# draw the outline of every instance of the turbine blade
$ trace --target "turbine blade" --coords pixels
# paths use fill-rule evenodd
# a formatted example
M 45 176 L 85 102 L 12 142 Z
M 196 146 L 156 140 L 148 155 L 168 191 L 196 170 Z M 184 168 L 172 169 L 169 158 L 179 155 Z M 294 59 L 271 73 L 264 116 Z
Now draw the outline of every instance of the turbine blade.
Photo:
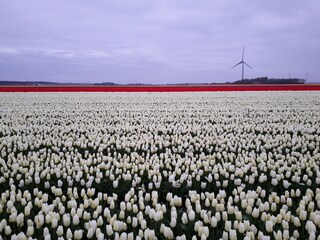
M 231 68 L 233 68 L 243 63 L 243 61 L 242 61 L 238 63 Z
M 244 57 L 245 47 L 243 47 L 242 60 L 243 62 Z
M 253 68 L 245 62 L 243 63 L 251 69 Z

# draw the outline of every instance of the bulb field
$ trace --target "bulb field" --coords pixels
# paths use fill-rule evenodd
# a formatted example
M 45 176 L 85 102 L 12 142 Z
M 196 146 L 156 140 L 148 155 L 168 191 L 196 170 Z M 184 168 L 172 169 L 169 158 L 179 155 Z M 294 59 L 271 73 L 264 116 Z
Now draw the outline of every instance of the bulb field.
M 320 135 L 320 93 L 315 91 L 277 92 L 224 92 L 96 93 L 0 93 L 0 239 L 316 239 L 320 239 L 320 155 L 319 151 Z

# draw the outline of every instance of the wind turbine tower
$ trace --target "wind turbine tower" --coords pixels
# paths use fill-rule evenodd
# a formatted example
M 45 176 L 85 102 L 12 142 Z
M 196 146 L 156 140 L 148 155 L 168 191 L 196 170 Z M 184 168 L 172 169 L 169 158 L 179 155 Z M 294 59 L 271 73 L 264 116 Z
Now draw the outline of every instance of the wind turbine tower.
M 233 68 L 241 64 L 242 66 L 242 80 L 244 80 L 244 67 L 245 65 L 251 69 L 253 68 L 247 64 L 244 60 L 244 58 L 245 46 L 243 49 L 242 57 L 241 61 L 232 67 Z

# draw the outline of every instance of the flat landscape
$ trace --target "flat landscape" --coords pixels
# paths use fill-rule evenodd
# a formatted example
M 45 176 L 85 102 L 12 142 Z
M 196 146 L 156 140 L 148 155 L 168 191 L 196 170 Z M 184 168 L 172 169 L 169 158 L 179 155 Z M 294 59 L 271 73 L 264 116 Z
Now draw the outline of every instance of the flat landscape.
M 108 86 L 86 85 L 49 85 L 31 86 L 27 85 L 7 86 L 0 86 L 0 92 L 203 92 L 210 91 L 208 92 L 223 91 L 320 91 L 320 84 L 251 84 L 247 85 L 243 84 L 242 85 L 230 84 L 216 84 L 214 85 L 124 85 Z
M 1 88 L 0 101 L 0 235 L 2 239 L 69 239 L 277 239 L 316 239 L 320 232 L 320 95 L 318 91 L 300 91 L 318 89 L 319 85 L 279 86 L 212 86 L 137 87 L 135 92 L 107 92 L 111 89 L 133 90 L 131 87 L 23 87 Z M 207 92 L 190 92 L 201 89 Z M 165 89 L 176 92 L 161 92 Z M 146 88 L 150 91 L 141 93 Z

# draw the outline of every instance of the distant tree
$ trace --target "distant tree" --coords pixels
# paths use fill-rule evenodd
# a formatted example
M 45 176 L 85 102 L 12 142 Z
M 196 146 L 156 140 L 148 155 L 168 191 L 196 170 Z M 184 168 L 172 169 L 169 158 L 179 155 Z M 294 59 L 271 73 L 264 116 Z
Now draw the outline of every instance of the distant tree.
M 283 78 L 279 79 L 273 78 L 269 79 L 268 77 L 257 77 L 259 78 L 239 80 L 232 83 L 237 84 L 303 84 L 305 83 L 305 79 L 291 78 Z

